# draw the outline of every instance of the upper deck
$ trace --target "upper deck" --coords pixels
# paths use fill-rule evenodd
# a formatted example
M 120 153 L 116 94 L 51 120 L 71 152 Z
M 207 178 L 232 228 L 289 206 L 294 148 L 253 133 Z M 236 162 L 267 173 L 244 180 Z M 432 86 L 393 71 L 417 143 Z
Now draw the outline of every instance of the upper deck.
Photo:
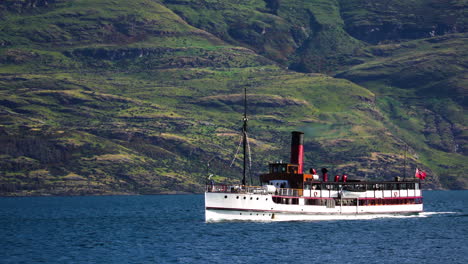
M 309 197 L 313 196 L 318 197 L 330 197 L 335 196 L 339 193 L 373 193 L 372 197 L 396 196 L 394 191 L 398 192 L 398 197 L 405 196 L 420 196 L 420 182 L 413 180 L 407 180 L 403 181 L 363 181 L 341 182 L 305 181 L 302 188 L 278 188 L 268 185 L 262 187 L 258 186 L 228 185 L 217 185 L 211 184 L 207 185 L 206 192 L 234 193 L 255 194 L 272 194 L 284 196 Z M 387 195 L 386 193 L 391 193 Z
M 377 190 L 420 190 L 420 183 L 418 180 L 414 180 L 410 180 L 394 181 L 359 181 L 337 182 L 330 182 L 316 181 L 304 182 L 303 189 L 306 190 L 342 190 L 358 192 L 362 192 L 370 190 L 374 191 Z

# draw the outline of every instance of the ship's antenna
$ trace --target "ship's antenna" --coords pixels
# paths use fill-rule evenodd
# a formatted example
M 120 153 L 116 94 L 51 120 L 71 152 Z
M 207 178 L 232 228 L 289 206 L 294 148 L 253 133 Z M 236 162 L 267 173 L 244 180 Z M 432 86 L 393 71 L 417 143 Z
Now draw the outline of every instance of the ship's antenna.
M 243 174 L 242 185 L 246 185 L 246 174 L 247 150 L 247 120 L 248 122 L 247 113 L 247 89 L 248 88 L 244 87 L 244 110 L 243 127 L 242 131 L 243 137 Z

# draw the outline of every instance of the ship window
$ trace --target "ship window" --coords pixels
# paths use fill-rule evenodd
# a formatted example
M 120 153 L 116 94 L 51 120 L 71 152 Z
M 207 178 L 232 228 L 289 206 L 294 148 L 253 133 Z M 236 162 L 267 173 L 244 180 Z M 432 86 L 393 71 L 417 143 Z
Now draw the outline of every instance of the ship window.
M 252 198 L 254 197 L 250 197 L 250 200 L 254 199 Z
M 256 199 L 257 200 L 259 200 L 258 196 Z
M 237 196 L 236 199 L 239 199 L 239 196 Z
M 225 195 L 224 198 L 227 199 L 227 195 Z
M 246 198 L 247 197 L 243 197 L 244 201 Z
M 305 205 L 320 205 L 320 200 L 318 199 L 305 199 Z

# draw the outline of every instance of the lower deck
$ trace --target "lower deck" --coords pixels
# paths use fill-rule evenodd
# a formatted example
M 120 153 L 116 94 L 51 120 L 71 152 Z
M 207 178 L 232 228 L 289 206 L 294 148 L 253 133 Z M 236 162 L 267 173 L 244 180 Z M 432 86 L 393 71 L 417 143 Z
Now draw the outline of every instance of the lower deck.
M 299 213 L 284 211 L 263 211 L 259 210 L 253 211 L 233 210 L 206 209 L 205 214 L 206 222 L 233 221 L 312 221 L 335 220 L 362 220 L 389 217 L 411 216 L 418 215 L 423 211 L 386 213 L 360 213 L 336 214 L 328 213 L 330 214 L 320 213 Z

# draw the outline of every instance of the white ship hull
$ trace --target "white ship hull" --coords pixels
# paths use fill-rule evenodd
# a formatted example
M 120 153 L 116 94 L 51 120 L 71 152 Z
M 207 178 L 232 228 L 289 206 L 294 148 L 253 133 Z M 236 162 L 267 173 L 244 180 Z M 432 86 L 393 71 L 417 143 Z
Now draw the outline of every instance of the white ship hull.
M 399 193 L 388 191 L 377 192 L 372 191 L 360 193 L 348 194 L 348 197 L 357 196 L 355 205 L 340 205 L 340 201 L 335 205 L 336 197 L 330 196 L 334 194 L 326 192 L 329 195 L 314 197 L 315 191 L 306 196 L 297 197 L 279 196 L 271 194 L 236 193 L 218 192 L 205 192 L 205 218 L 207 222 L 224 221 L 301 221 L 324 220 L 357 219 L 370 219 L 380 217 L 387 217 L 393 215 L 405 215 L 416 214 L 423 211 L 423 203 L 413 204 L 359 205 L 367 199 L 374 199 L 378 198 L 387 199 L 399 199 L 403 200 L 408 198 L 421 197 L 421 190 L 405 191 L 404 196 Z M 327 205 L 312 205 L 306 204 L 308 200 L 321 200 L 319 201 L 333 200 L 334 202 Z M 273 201 L 274 196 L 277 199 L 297 199 L 297 204 L 286 204 L 278 203 Z M 344 200 L 346 196 L 342 195 Z

